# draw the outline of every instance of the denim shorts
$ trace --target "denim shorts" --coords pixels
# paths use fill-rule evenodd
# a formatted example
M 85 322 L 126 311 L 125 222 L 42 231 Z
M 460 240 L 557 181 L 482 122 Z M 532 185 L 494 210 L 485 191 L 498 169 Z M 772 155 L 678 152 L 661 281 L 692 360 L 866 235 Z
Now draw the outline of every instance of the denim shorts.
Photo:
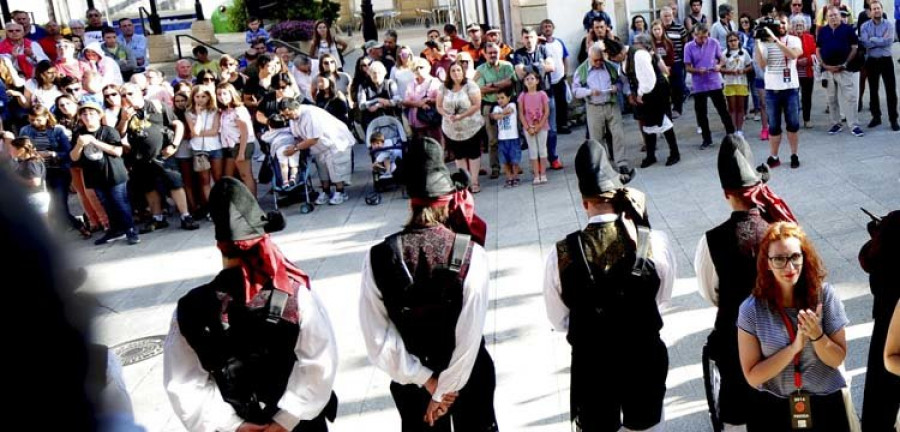
M 778 136 L 782 134 L 782 115 L 784 116 L 786 125 L 785 129 L 790 133 L 795 133 L 799 130 L 800 124 L 800 114 L 799 89 L 789 89 L 787 90 L 766 90 L 766 94 L 765 101 L 768 118 L 770 135 Z
M 218 150 L 213 150 L 207 151 L 209 159 L 212 160 L 219 159 L 223 159 L 224 157 L 224 153 L 222 149 L 216 149 Z
M 764 90 L 765 88 L 765 82 L 763 78 L 756 77 L 754 81 L 754 87 L 759 90 Z
M 498 145 L 499 155 L 501 164 L 509 164 L 518 165 L 521 159 L 521 146 L 518 138 L 514 139 L 499 140 Z

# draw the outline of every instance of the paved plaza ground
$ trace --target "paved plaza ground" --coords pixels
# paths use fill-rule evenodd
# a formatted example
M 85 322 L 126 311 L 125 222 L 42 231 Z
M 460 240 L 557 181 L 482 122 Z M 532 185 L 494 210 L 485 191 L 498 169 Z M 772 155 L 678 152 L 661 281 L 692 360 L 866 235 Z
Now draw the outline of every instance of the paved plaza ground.
M 560 138 L 559 151 L 566 169 L 550 172 L 547 185 L 502 189 L 502 181 L 482 179 L 483 191 L 476 196 L 478 214 L 488 222 L 487 249 L 491 268 L 490 307 L 483 334 L 497 368 L 496 410 L 501 431 L 568 431 L 569 348 L 563 334 L 552 331 L 546 317 L 542 296 L 543 260 L 554 243 L 586 223 L 571 162 L 584 134 L 583 126 Z M 824 90 L 816 88 L 813 120 L 816 129 L 800 131 L 800 169 L 783 166 L 773 170 L 770 186 L 788 202 L 825 260 L 829 273 L 828 281 L 836 286 L 851 320 L 847 329 L 848 355 L 845 363 L 857 409 L 861 407 L 866 358 L 872 326 L 867 276 L 859 267 L 856 256 L 867 237 L 862 206 L 878 215 L 900 207 L 900 133 L 892 133 L 887 125 L 868 131 L 865 138 L 854 138 L 847 132 L 834 136 L 827 135 Z M 385 194 L 383 204 L 369 207 L 362 198 L 371 185 L 368 157 L 363 146 L 357 146 L 351 200 L 339 206 L 323 206 L 303 216 L 296 205 L 283 209 L 288 219 L 287 229 L 273 236 L 286 255 L 312 276 L 312 286 L 327 306 L 338 341 L 340 364 L 334 389 L 342 402 L 332 431 L 399 431 L 399 419 L 390 396 L 387 375 L 372 366 L 366 356 L 357 314 L 361 262 L 367 249 L 403 225 L 409 204 L 398 191 Z M 639 171 L 631 185 L 648 193 L 652 227 L 668 234 L 677 259 L 677 279 L 671 303 L 664 308 L 663 338 L 669 348 L 670 365 L 664 404 L 668 431 L 710 431 L 701 377 L 700 352 L 716 313 L 698 294 L 693 267 L 694 251 L 701 234 L 727 218 L 730 211 L 719 186 L 715 160 L 719 146 L 700 151 L 691 100 L 684 116 L 676 122 L 683 161 L 670 168 L 661 163 Z M 190 233 L 174 228 L 143 236 L 141 244 L 130 247 L 121 242 L 99 247 L 73 238 L 68 244 L 74 258 L 87 267 L 90 279 L 84 290 L 95 294 L 100 306 L 95 322 L 95 339 L 111 346 L 143 337 L 166 334 L 178 297 L 210 279 L 222 267 L 209 222 Z M 172 411 L 162 385 L 162 356 L 157 356 L 124 368 L 125 380 L 132 397 L 137 421 L 152 432 L 184 430 Z M 759 122 L 749 121 L 745 127 L 758 164 L 764 162 L 769 144 L 758 140 Z M 625 120 L 628 154 L 636 165 L 642 157 L 635 121 Z M 600 334 L 596 348 L 610 355 L 621 355 L 615 346 L 605 345 Z M 713 115 L 714 142 L 722 139 L 722 127 Z M 864 110 L 860 120 L 866 124 L 871 116 Z M 785 161 L 790 154 L 785 143 L 781 155 Z M 261 201 L 271 206 L 271 195 L 263 195 Z M 667 149 L 656 155 L 664 162 Z M 615 392 L 615 387 L 597 390 Z

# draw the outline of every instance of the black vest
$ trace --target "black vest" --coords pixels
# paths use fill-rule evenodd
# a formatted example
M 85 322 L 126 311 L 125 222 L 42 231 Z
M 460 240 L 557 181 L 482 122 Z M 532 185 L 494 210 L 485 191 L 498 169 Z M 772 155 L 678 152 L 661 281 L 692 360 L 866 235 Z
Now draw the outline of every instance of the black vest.
M 573 347 L 573 356 L 579 347 L 595 347 L 600 334 L 613 347 L 619 343 L 627 345 L 644 344 L 649 340 L 659 341 L 659 332 L 663 323 L 655 300 L 661 283 L 653 262 L 648 259 L 636 266 L 636 249 L 627 238 L 623 224 L 619 221 L 591 224 L 582 231 L 575 232 L 567 236 L 566 240 L 557 243 L 562 299 L 570 311 L 567 339 Z
M 624 72 L 628 79 L 632 94 L 637 95 L 639 83 L 637 78 L 634 60 L 635 53 L 640 49 L 636 47 L 632 46 L 628 49 L 626 66 Z M 652 67 L 656 76 L 656 84 L 653 89 L 648 95 L 656 95 L 661 92 L 667 91 L 667 85 L 668 81 L 663 73 L 659 65 L 659 57 L 654 50 L 650 50 Z M 644 96 L 649 100 L 655 100 Z
M 756 268 L 759 245 L 769 224 L 761 218 L 759 209 L 752 209 L 746 212 L 733 212 L 729 220 L 707 232 L 706 237 L 710 255 L 719 278 L 718 295 L 718 309 L 713 334 L 710 338 L 714 352 L 719 352 L 723 349 L 736 352 L 737 331 L 736 324 L 740 305 L 751 293 L 755 285 L 757 272 Z
M 270 284 L 258 293 L 250 303 L 246 304 L 243 298 L 229 298 L 225 293 L 243 292 L 243 278 L 240 268 L 222 270 L 211 283 L 192 290 L 178 301 L 177 319 L 182 334 L 196 352 L 203 368 L 212 375 L 224 400 L 230 404 L 241 418 L 251 423 L 266 424 L 279 409 L 277 405 L 283 394 L 297 358 L 294 351 L 299 333 L 300 318 L 295 297 L 296 289 L 307 289 L 296 282 L 293 287 L 294 293 L 288 294 L 274 289 Z
M 462 308 L 463 286 L 469 265 L 473 244 L 466 235 L 458 235 L 443 226 L 424 229 L 406 230 L 391 236 L 372 248 L 370 256 L 374 279 L 380 291 L 390 319 L 396 326 L 409 353 L 419 358 L 423 365 L 438 373 L 447 368 L 456 345 L 455 332 L 457 321 Z

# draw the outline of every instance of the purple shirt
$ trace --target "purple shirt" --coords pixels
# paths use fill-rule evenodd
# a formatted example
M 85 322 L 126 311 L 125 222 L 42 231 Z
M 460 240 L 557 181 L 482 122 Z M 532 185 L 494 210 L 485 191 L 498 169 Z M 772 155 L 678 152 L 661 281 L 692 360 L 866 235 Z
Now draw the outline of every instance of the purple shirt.
M 712 38 L 708 38 L 706 43 L 702 46 L 698 45 L 695 41 L 692 41 L 685 46 L 684 61 L 685 64 L 691 64 L 693 68 L 697 69 L 704 68 L 711 71 L 703 74 L 692 73 L 692 92 L 697 93 L 723 89 L 723 85 L 721 74 L 712 70 L 717 64 L 722 55 L 720 45 L 718 41 Z

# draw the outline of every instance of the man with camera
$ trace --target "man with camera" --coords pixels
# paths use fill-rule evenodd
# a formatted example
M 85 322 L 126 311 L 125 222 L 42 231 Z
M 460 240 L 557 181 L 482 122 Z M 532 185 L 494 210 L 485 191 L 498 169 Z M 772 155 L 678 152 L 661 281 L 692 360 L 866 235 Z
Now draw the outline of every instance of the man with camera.
M 819 29 L 816 54 L 822 64 L 823 78 L 827 84 L 828 105 L 833 127 L 827 132 L 831 135 L 839 133 L 844 129 L 841 123 L 841 114 L 845 115 L 852 134 L 857 137 L 861 137 L 865 135 L 859 126 L 857 109 L 858 99 L 857 80 L 856 71 L 852 71 L 847 67 L 856 56 L 858 44 L 858 38 L 852 26 L 841 22 L 841 7 L 830 4 L 826 9 L 826 14 L 828 25 Z
M 797 37 L 787 34 L 787 17 L 783 16 L 778 20 L 764 18 L 757 27 L 755 38 L 759 41 L 754 54 L 756 61 L 765 72 L 764 78 L 766 94 L 766 110 L 768 115 L 770 152 L 767 164 L 773 168 L 781 164 L 778 155 L 782 136 L 781 113 L 783 112 L 791 153 L 791 168 L 799 168 L 797 132 L 800 126 L 799 78 L 795 60 L 802 54 L 802 41 Z

